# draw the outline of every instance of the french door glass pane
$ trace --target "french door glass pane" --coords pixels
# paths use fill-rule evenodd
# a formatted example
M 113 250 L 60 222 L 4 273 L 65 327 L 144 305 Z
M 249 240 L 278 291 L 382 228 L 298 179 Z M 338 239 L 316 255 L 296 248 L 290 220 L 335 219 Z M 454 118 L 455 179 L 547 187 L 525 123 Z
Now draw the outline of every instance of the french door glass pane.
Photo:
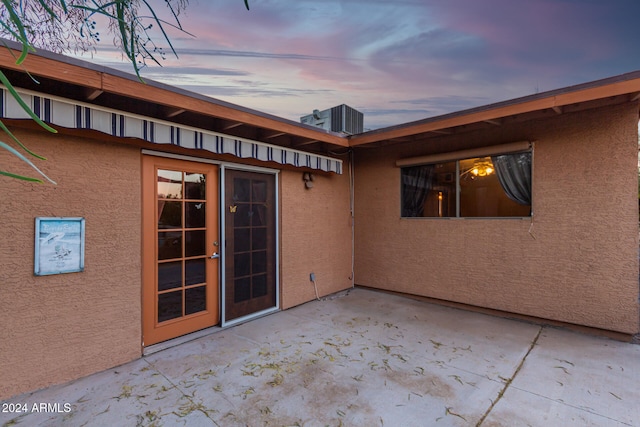
M 267 185 L 266 181 L 258 181 L 254 180 L 252 183 L 252 202 L 266 202 L 267 194 Z
M 182 231 L 176 232 L 158 232 L 158 260 L 162 260 L 180 258 L 182 257 Z
M 252 228 L 251 249 L 254 250 L 259 250 L 266 249 L 267 245 L 267 231 L 266 227 L 264 228 Z
M 185 263 L 185 286 L 195 285 L 196 284 L 205 283 L 206 261 L 203 257 L 202 259 L 186 260 Z
M 206 206 L 205 202 L 185 202 L 185 228 L 205 228 L 205 210 Z
M 267 294 L 267 274 L 262 274 L 264 275 L 253 276 L 252 281 L 253 281 L 252 286 L 252 297 L 255 298 L 263 296 Z
M 158 291 L 161 291 L 181 287 L 182 285 L 182 261 L 173 261 L 175 262 L 158 263 Z
M 250 225 L 251 215 L 252 217 L 253 213 L 250 209 L 251 204 L 245 203 L 239 203 L 236 208 L 234 215 L 234 227 L 245 227 Z
M 238 178 L 234 178 L 234 189 L 233 200 L 237 202 L 249 202 L 251 193 L 250 192 L 250 185 L 251 181 L 248 179 Z
M 177 291 L 171 292 L 158 295 L 158 321 L 161 322 L 176 318 L 182 316 L 182 289 Z
M 251 280 L 250 276 L 245 278 L 235 279 L 234 282 L 234 293 L 233 291 L 234 299 L 234 303 L 242 302 L 251 298 Z
M 186 289 L 185 294 L 185 315 L 187 315 L 199 312 L 206 310 L 206 286 L 197 287 Z
M 201 256 L 205 255 L 206 251 L 206 230 L 198 230 L 196 231 L 185 231 L 186 242 L 185 243 L 185 257 Z
M 234 276 L 237 277 L 247 276 L 252 272 L 250 271 L 251 265 L 251 253 L 244 253 L 242 254 L 236 254 L 234 258 Z
M 185 172 L 185 198 L 188 199 L 202 200 L 205 199 L 206 190 L 205 179 L 205 175 L 198 173 L 191 173 Z
M 245 252 L 250 250 L 250 245 L 251 241 L 250 237 L 251 233 L 251 229 L 247 228 L 234 228 L 234 250 L 236 253 L 241 252 Z
M 174 201 L 158 200 L 158 229 L 181 228 L 182 226 L 182 202 L 178 201 Z
M 158 198 L 177 199 L 182 198 L 182 172 L 178 171 L 158 170 Z
M 267 272 L 267 251 L 256 251 L 252 253 L 252 273 L 253 275 Z
M 267 208 L 265 204 L 252 204 L 252 213 L 251 217 L 253 226 L 266 226 L 266 216 Z

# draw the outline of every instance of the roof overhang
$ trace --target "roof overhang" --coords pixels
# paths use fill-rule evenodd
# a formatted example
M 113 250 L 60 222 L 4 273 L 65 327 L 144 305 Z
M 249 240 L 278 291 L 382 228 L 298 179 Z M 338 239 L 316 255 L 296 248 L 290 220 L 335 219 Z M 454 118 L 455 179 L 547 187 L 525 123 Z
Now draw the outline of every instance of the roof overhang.
M 371 131 L 349 137 L 254 110 L 153 81 L 141 82 L 136 76 L 98 65 L 46 51 L 29 54 L 22 65 L 15 64 L 20 48 L 19 44 L 5 40 L 4 43 L 12 49 L 0 49 L 0 66 L 11 82 L 17 87 L 61 97 L 105 108 L 114 109 L 159 120 L 294 150 L 326 155 L 352 147 L 372 147 L 411 142 L 424 142 L 442 136 L 497 127 L 512 123 L 559 115 L 612 104 L 640 101 L 640 71 L 470 109 Z
M 350 138 L 350 146 L 377 146 L 419 141 L 459 133 L 501 126 L 511 123 L 564 114 L 597 107 L 627 102 L 638 102 L 640 98 L 640 70 L 614 77 L 497 103 L 431 118 L 390 127 L 355 135 Z
M 174 122 L 178 124 L 292 149 L 321 153 L 348 147 L 348 140 L 342 135 L 292 121 L 150 80 L 140 81 L 136 76 L 84 61 L 45 51 L 29 54 L 22 65 L 16 65 L 16 59 L 20 54 L 20 44 L 3 40 L 10 49 L 0 49 L 0 66 L 13 85 L 26 90 L 49 94 L 84 103 L 89 103 L 98 107 L 110 108 L 137 115 Z

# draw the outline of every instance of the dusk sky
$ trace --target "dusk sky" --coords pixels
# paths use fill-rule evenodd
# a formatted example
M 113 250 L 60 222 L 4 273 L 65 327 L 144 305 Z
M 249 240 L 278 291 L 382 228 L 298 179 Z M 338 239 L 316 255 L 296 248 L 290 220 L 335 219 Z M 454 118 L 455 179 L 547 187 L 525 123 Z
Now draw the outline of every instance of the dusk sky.
M 322 110 L 344 103 L 364 113 L 365 129 L 375 129 L 613 76 L 640 69 L 640 2 L 636 0 L 317 0 L 250 0 L 251 11 L 247 11 L 242 0 L 192 0 L 181 20 L 183 26 L 196 37 L 170 32 L 180 59 L 168 55 L 160 67 L 153 65 L 143 69 L 143 77 L 296 121 L 316 109 Z M 81 58 L 130 72 L 132 68 L 112 49 L 100 49 L 92 60 L 86 54 Z M 162 2 L 150 2 L 160 11 Z

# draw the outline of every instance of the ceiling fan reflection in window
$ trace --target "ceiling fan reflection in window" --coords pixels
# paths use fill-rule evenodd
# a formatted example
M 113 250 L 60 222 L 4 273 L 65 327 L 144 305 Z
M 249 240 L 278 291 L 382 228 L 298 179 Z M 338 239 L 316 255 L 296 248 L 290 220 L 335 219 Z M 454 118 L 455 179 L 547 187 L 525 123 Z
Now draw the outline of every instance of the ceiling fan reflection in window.
M 477 177 L 484 177 L 490 175 L 494 173 L 495 169 L 491 161 L 490 157 L 485 157 L 476 159 L 471 167 L 465 170 L 461 173 L 461 177 L 466 178 L 474 179 Z

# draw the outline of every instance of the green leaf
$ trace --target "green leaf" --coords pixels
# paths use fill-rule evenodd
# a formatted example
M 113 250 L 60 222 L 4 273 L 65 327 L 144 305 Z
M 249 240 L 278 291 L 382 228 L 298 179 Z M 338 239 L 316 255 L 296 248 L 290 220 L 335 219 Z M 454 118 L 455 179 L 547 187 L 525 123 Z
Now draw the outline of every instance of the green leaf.
M 57 130 L 51 127 L 41 120 L 22 99 L 10 82 L 4 73 L 0 69 L 0 82 L 5 85 L 7 89 L 13 97 L 28 115 L 42 127 L 52 133 L 57 133 Z
M 24 145 L 6 126 L 1 120 L 0 122 L 0 129 L 1 129 L 6 133 L 24 150 L 29 154 L 32 156 L 37 158 L 41 160 L 46 160 L 46 158 L 37 154 L 33 152 Z
M 12 31 L 13 35 L 15 35 L 17 40 L 22 44 L 22 51 L 20 56 L 16 62 L 17 65 L 21 64 L 25 60 L 27 56 L 29 51 L 36 51 L 30 43 L 24 26 L 21 19 L 15 10 L 13 6 L 13 2 L 6 0 L 2 0 L 2 3 L 6 8 L 9 15 L 9 21 L 13 23 L 17 29 L 19 33 L 19 35 Z
M 172 51 L 176 56 L 177 58 L 177 54 L 169 38 L 169 37 L 165 31 L 161 21 L 157 16 L 155 12 L 146 0 L 142 0 L 143 2 L 148 8 L 159 27 L 165 39 L 169 45 Z M 181 26 L 177 27 L 181 29 Z M 175 17 L 175 12 L 174 15 Z M 177 21 L 177 16 L 176 19 Z
M 17 179 L 27 181 L 41 183 L 43 183 L 43 181 L 37 178 L 29 177 L 0 170 L 0 175 L 6 176 Z
M 55 185 L 57 185 L 57 183 L 51 179 L 45 174 L 36 166 L 32 162 L 19 152 L 12 147 L 5 143 L 0 140 L 0 147 L 8 151 L 17 157 L 28 165 L 36 171 L 42 176 L 50 182 Z M 8 172 L 2 171 L 2 175 L 10 176 L 15 175 Z M 17 177 L 21 175 L 16 175 Z
M 65 0 L 60 0 L 60 3 L 62 7 L 64 12 L 67 13 L 68 13 L 68 10 Z
M 50 8 L 49 7 L 44 0 L 38 0 L 40 4 L 50 16 L 56 20 L 60 20 L 59 18 L 54 11 Z M 62 6 L 65 12 L 66 12 L 66 7 L 64 3 L 64 1 L 62 1 Z

